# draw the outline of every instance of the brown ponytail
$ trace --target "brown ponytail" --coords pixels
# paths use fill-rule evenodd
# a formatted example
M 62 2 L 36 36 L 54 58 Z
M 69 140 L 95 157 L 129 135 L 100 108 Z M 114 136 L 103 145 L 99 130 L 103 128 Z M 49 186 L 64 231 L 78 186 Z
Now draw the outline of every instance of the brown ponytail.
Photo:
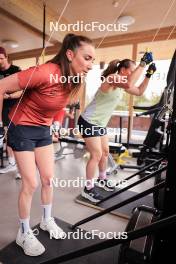
M 132 63 L 136 64 L 135 63 L 134 61 L 129 59 L 125 59 L 121 61 L 117 59 L 112 61 L 111 61 L 108 66 L 103 72 L 101 76 L 102 78 L 101 77 L 102 81 L 104 77 L 105 79 L 108 75 L 113 74 L 117 72 L 119 73 L 122 67 L 127 68 L 129 68 L 131 63 Z

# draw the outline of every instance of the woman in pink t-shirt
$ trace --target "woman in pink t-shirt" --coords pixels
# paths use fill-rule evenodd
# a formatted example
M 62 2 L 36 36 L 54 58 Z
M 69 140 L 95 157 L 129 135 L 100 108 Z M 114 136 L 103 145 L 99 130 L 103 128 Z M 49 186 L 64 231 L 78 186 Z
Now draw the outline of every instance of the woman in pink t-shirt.
M 40 228 L 50 233 L 55 239 L 62 238 L 63 234 L 63 230 L 56 224 L 53 217 L 51 217 L 51 211 L 53 196 L 52 180 L 54 173 L 54 158 L 52 140 L 52 133 L 50 133 L 50 126 L 54 116 L 57 112 L 65 107 L 71 94 L 79 90 L 82 79 L 92 67 L 95 50 L 91 40 L 86 37 L 72 34 L 68 34 L 64 39 L 59 53 L 49 62 L 43 65 L 37 66 L 10 76 L 0 81 L 0 113 L 2 112 L 3 97 L 5 93 L 9 94 L 17 91 L 24 90 L 24 93 L 18 105 L 14 106 L 9 116 L 11 121 L 8 131 L 8 144 L 14 150 L 15 156 L 20 173 L 22 177 L 22 185 L 19 197 L 19 207 L 20 227 L 16 239 L 16 243 L 23 248 L 25 254 L 32 256 L 36 256 L 40 255 L 45 251 L 44 247 L 34 235 L 29 225 L 30 211 L 32 198 L 37 186 L 36 171 L 36 164 L 39 171 L 42 185 L 41 192 L 41 196 L 43 211 L 43 216 L 40 224 Z M 3 136 L 2 119 L 0 114 L 0 134 L 1 144 Z M 75 75 L 79 75 L 79 84 L 73 81 Z

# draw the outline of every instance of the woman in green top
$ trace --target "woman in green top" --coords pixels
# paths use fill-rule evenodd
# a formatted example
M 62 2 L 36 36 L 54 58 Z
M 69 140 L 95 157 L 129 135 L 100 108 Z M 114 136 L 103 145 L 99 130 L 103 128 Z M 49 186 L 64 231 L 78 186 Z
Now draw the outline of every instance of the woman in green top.
M 142 95 L 148 86 L 149 80 L 152 75 L 156 70 L 155 64 L 151 63 L 153 59 L 151 52 L 146 52 L 142 58 L 138 67 L 135 66 L 135 62 L 129 59 L 125 59 L 121 61 L 117 60 L 111 61 L 108 66 L 102 74 L 101 78 L 103 82 L 95 95 L 93 99 L 79 118 L 78 122 L 79 130 L 85 141 L 87 149 L 90 153 L 90 158 L 86 167 L 86 185 L 82 193 L 83 197 L 93 202 L 98 202 L 103 198 L 95 191 L 94 184 L 94 177 L 98 166 L 99 168 L 99 177 L 97 181 L 103 181 L 102 187 L 107 191 L 113 191 L 114 187 L 110 186 L 106 177 L 107 160 L 109 152 L 108 139 L 107 131 L 106 127 L 114 109 L 118 103 L 118 98 L 119 88 L 123 88 L 127 93 L 138 96 Z M 139 86 L 134 85 L 142 75 L 146 65 L 150 64 L 144 79 Z

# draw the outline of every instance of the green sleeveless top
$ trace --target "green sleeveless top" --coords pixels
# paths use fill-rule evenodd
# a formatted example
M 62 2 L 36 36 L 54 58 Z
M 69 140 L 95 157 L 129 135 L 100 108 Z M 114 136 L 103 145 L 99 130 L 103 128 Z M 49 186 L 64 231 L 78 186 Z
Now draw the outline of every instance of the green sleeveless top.
M 81 115 L 86 121 L 92 124 L 102 127 L 106 127 L 109 120 L 115 108 L 118 104 L 119 103 L 121 98 L 120 93 L 120 88 L 117 88 L 113 90 L 108 92 L 104 92 L 99 89 L 98 90 L 95 95 L 94 98 L 88 105 L 84 111 Z

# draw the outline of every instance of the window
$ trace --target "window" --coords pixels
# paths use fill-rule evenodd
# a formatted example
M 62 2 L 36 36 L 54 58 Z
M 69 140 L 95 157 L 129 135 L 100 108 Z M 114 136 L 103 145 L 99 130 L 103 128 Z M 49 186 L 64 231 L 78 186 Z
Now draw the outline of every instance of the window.
M 36 65 L 36 58 L 34 57 L 32 58 L 28 58 L 24 59 L 16 60 L 13 61 L 13 64 L 18 66 L 23 70 L 27 69 L 28 68 Z
M 137 97 L 134 98 L 134 105 L 139 106 L 150 106 L 156 104 L 160 99 L 161 95 L 163 91 L 166 86 L 166 81 L 167 75 L 169 68 L 171 60 L 158 60 L 156 61 L 155 61 L 157 69 L 157 70 L 153 76 L 152 76 L 146 91 L 145 92 L 143 96 Z

